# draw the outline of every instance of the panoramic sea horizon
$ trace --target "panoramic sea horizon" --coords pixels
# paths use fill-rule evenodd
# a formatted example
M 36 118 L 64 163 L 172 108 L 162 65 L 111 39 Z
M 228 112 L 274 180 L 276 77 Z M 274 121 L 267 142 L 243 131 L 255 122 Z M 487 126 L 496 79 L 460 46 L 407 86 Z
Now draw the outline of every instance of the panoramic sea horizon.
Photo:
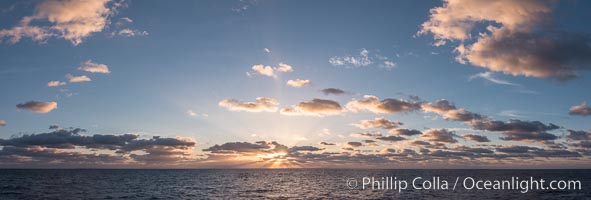
M 36 0 L 0 0 L 0 200 L 199 199 L 531 199 L 591 199 L 591 42 L 591 0 L 371 0 Z
M 374 199 L 393 198 L 416 199 L 499 199 L 583 199 L 591 197 L 587 184 L 591 182 L 591 169 L 561 169 L 545 170 L 481 169 L 315 169 L 0 169 L 0 199 Z M 506 180 L 510 183 L 512 178 L 514 183 L 543 179 L 547 181 L 556 180 L 575 180 L 581 182 L 581 189 L 546 190 L 536 189 L 531 185 L 524 187 L 517 184 L 509 188 L 499 189 L 477 189 L 471 180 Z M 457 178 L 459 180 L 456 187 L 452 188 Z M 371 178 L 378 182 L 368 183 Z M 406 187 L 402 187 L 406 181 Z

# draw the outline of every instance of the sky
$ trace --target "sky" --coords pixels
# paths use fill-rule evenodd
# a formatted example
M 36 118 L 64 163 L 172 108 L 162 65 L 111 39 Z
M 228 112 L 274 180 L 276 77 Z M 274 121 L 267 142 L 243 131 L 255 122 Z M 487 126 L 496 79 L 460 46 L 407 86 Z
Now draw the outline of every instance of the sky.
M 26 0 L 0 2 L 0 143 L 0 168 L 271 168 L 588 168 L 591 163 L 591 109 L 591 46 L 590 1 L 473 1 L 455 0 L 433 1 L 282 1 L 260 0 L 214 1 Z

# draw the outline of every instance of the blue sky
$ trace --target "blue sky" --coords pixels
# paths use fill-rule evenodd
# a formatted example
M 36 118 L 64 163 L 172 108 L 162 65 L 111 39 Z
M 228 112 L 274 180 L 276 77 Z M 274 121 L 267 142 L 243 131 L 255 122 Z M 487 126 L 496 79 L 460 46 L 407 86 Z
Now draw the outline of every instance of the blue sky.
M 430 9 L 454 4 L 438 1 L 254 1 L 108 1 L 96 7 L 110 11 L 92 16 L 81 16 L 80 21 L 93 17 L 103 19 L 107 24 L 97 26 L 95 31 L 75 35 L 76 43 L 57 28 L 60 24 L 50 17 L 67 15 L 51 9 L 44 15 L 45 1 L 1 1 L 0 32 L 0 89 L 3 93 L 0 103 L 0 117 L 7 125 L 0 127 L 0 138 L 18 137 L 24 134 L 52 133 L 46 128 L 55 124 L 67 131 L 69 126 L 86 129 L 85 135 L 134 133 L 145 139 L 153 136 L 190 138 L 196 142 L 190 151 L 200 159 L 207 159 L 203 150 L 217 144 L 232 142 L 276 141 L 287 146 L 319 146 L 319 142 L 332 142 L 338 145 L 324 147 L 324 151 L 341 152 L 348 142 L 362 140 L 349 135 L 354 132 L 381 131 L 387 136 L 387 130 L 375 129 L 362 130 L 350 124 L 381 117 L 403 123 L 404 128 L 425 131 L 431 129 L 449 129 L 459 136 L 471 133 L 486 135 L 494 145 L 528 146 L 545 149 L 551 144 L 566 144 L 567 130 L 585 131 L 590 129 L 588 116 L 569 114 L 571 107 L 591 101 L 590 53 L 584 51 L 589 49 L 591 27 L 588 22 L 590 1 L 568 1 L 556 3 L 538 2 L 551 11 L 542 11 L 542 17 L 532 14 L 534 19 L 550 16 L 551 26 L 545 21 L 530 30 L 510 29 L 511 22 L 520 25 L 518 21 L 497 21 L 489 16 L 474 22 L 471 39 L 460 40 L 454 35 L 445 35 L 446 45 L 432 46 L 437 40 L 433 33 L 439 29 L 422 27 L 423 22 L 438 20 L 430 14 Z M 563 79 L 557 75 L 522 75 L 518 64 L 500 71 L 489 63 L 497 60 L 488 52 L 481 54 L 474 48 L 468 62 L 460 63 L 455 58 L 461 53 L 453 50 L 461 44 L 468 46 L 487 39 L 478 32 L 508 37 L 485 29 L 489 25 L 524 34 L 542 35 L 566 32 L 580 34 L 583 46 L 576 56 L 556 56 L 556 61 L 576 63 L 566 69 L 576 71 L 578 78 Z M 556 124 L 562 128 L 548 131 L 559 138 L 549 141 L 511 141 L 499 139 L 504 136 L 502 131 L 475 130 L 473 125 L 419 109 L 398 113 L 354 112 L 345 107 L 348 102 L 364 99 L 364 95 L 374 95 L 382 100 L 387 98 L 411 100 L 409 95 L 417 95 L 425 105 L 444 98 L 467 111 L 502 121 L 514 119 Z M 316 98 L 336 101 L 344 110 L 328 117 L 280 115 L 280 110 Z M 279 103 L 275 112 L 234 111 L 218 104 L 225 99 L 235 99 L 242 102 L 254 102 L 257 97 L 273 98 Z M 15 30 L 26 16 L 37 16 L 29 26 L 45 27 L 49 36 L 39 40 L 25 36 L 14 43 Z M 294 72 L 278 72 L 275 78 L 262 75 L 247 76 L 246 72 L 253 73 L 253 65 L 277 67 L 281 63 L 290 65 Z M 57 102 L 57 108 L 43 114 L 14 106 L 33 100 L 43 102 Z M 330 59 L 361 58 L 365 50 L 372 63 L 365 66 L 340 65 L 329 62 Z M 89 76 L 92 82 L 69 82 L 62 86 L 48 87 L 48 81 L 66 81 L 65 74 Z M 93 73 L 77 69 L 87 61 L 108 66 L 110 74 Z M 299 88 L 289 87 L 285 81 L 296 79 L 310 80 L 312 84 Z M 379 150 L 399 145 L 380 141 L 380 146 L 364 146 L 355 150 Z M 324 95 L 319 91 L 326 88 L 338 88 L 347 92 L 342 95 Z M 461 139 L 455 145 L 478 145 L 472 141 Z M 548 52 L 552 55 L 553 47 L 565 47 L 568 52 L 571 42 L 564 45 L 549 46 Z M 572 152 L 578 152 L 586 160 L 585 151 L 569 147 Z M 395 63 L 393 67 L 385 67 L 383 61 Z M 506 2 L 506 6 L 521 6 L 514 2 Z M 486 2 L 469 9 L 487 7 Z M 420 149 L 406 144 L 399 148 Z M 127 35 L 121 30 L 128 30 L 134 35 Z M 410 142 L 420 135 L 406 138 Z M 76 18 L 64 23 L 77 23 Z M 75 6 L 69 10 L 83 9 Z M 426 34 L 416 34 L 425 29 Z

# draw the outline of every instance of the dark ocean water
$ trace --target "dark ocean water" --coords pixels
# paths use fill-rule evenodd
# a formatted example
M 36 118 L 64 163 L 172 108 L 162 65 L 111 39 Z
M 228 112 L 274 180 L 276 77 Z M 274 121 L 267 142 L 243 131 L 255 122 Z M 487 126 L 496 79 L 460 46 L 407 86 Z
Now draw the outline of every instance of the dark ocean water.
M 241 170 L 95 170 L 88 169 L 72 170 L 0 170 L 0 199 L 166 199 L 320 199 L 383 199 L 392 198 L 415 199 L 591 199 L 591 170 L 352 170 L 330 169 L 263 169 Z M 549 180 L 579 180 L 582 184 L 581 190 L 536 190 L 523 193 L 518 190 L 467 190 L 462 185 L 462 181 L 467 176 L 475 179 L 506 180 L 516 176 L 521 179 L 542 178 Z M 449 181 L 449 188 L 436 190 L 420 190 L 409 188 L 400 192 L 396 189 L 386 190 L 362 188 L 363 177 L 374 177 L 376 181 L 382 177 L 396 177 L 396 180 L 406 180 L 410 185 L 415 177 L 421 177 L 425 180 L 430 180 L 434 177 Z M 450 189 L 458 177 L 460 181 L 455 190 Z M 428 185 L 416 184 L 422 188 Z

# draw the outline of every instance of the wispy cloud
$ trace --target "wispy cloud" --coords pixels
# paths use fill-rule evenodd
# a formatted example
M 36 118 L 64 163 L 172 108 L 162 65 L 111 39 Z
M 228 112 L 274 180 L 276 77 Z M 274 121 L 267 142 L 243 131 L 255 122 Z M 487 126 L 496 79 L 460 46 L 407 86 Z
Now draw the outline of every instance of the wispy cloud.
M 387 69 L 391 69 L 395 67 L 396 63 L 388 57 L 381 55 L 377 53 L 370 55 L 370 51 L 364 48 L 362 48 L 358 55 L 336 56 L 330 58 L 328 62 L 334 66 L 343 66 L 351 68 L 366 67 L 375 64 L 381 68 Z
M 66 82 L 58 81 L 51 81 L 47 83 L 47 86 L 50 87 L 54 87 L 63 86 L 67 84 Z
M 480 78 L 485 80 L 491 83 L 501 85 L 510 86 L 514 88 L 517 92 L 527 94 L 538 94 L 538 92 L 528 89 L 524 86 L 523 85 L 508 81 L 497 77 L 493 72 L 487 71 L 488 72 L 483 72 L 470 76 L 468 80 L 471 81 L 475 79 Z
M 472 80 L 477 78 L 481 78 L 493 83 L 502 85 L 517 86 L 521 86 L 521 85 L 505 80 L 500 79 L 496 77 L 495 77 L 493 73 L 489 71 L 485 72 L 483 72 L 481 73 L 475 74 L 469 77 L 469 80 Z

